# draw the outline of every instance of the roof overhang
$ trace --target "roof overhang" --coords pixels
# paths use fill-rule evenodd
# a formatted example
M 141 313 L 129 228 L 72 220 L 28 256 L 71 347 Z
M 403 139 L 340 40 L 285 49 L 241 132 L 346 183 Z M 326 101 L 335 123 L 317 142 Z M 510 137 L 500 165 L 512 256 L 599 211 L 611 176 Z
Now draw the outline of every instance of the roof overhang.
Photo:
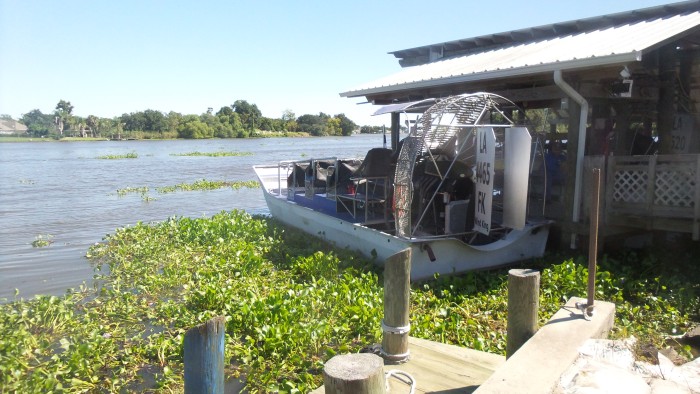
M 397 112 L 402 113 L 422 113 L 428 108 L 436 103 L 438 99 L 431 98 L 422 100 L 403 103 L 393 104 L 383 106 L 373 113 L 372 115 L 379 115 L 389 113 L 393 113 Z
M 551 73 L 557 70 L 565 71 L 598 67 L 619 65 L 641 60 L 642 56 L 641 52 L 634 52 L 621 54 L 598 58 L 594 58 L 528 66 L 506 69 L 489 70 L 475 73 L 423 80 L 409 81 L 392 85 L 372 87 L 341 93 L 341 97 L 356 97 L 398 92 L 417 89 L 437 87 L 447 85 L 460 84 L 479 81 L 483 81 L 512 78 L 533 75 Z M 393 75 L 400 77 L 401 72 Z
M 374 97 L 395 95 L 399 92 L 409 98 L 412 91 L 458 85 L 462 86 L 489 81 L 500 81 L 540 76 L 558 71 L 571 71 L 610 67 L 641 61 L 644 55 L 665 45 L 700 32 L 700 1 L 694 1 L 695 9 L 671 15 L 654 15 L 648 18 L 616 25 L 612 23 L 606 28 L 546 38 L 525 43 L 509 43 L 496 47 L 490 45 L 479 51 L 405 68 L 396 73 L 341 93 L 340 97 L 357 97 L 366 96 L 369 101 Z

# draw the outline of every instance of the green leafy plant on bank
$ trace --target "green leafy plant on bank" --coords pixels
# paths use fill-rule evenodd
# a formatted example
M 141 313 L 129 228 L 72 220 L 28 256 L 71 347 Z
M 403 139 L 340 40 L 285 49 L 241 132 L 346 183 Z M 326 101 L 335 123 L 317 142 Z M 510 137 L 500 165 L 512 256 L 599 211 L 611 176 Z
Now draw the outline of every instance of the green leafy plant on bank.
M 119 155 L 114 155 L 114 154 L 98 156 L 95 158 L 100 159 L 114 160 L 123 159 L 133 159 L 138 158 L 138 154 L 135 152 L 130 152 L 130 153 Z
M 99 276 L 99 287 L 70 290 L 64 297 L 39 297 L 0 305 L 0 392 L 38 392 L 51 391 L 81 392 L 178 391 L 182 389 L 184 332 L 214 316 L 225 315 L 227 375 L 245 379 L 248 392 L 308 392 L 322 383 L 322 364 L 336 354 L 353 352 L 380 341 L 383 295 L 381 274 L 371 262 L 343 250 L 332 250 L 316 239 L 280 226 L 270 219 L 232 211 L 205 218 L 173 218 L 162 223 L 145 224 L 119 229 L 87 252 L 97 270 L 107 264 L 109 273 Z M 699 292 L 696 271 L 674 271 L 649 257 L 627 255 L 618 258 L 604 257 L 597 275 L 596 298 L 617 302 L 616 336 L 634 335 L 645 341 L 660 344 L 670 335 L 698 323 Z M 507 269 L 446 277 L 411 285 L 411 335 L 504 354 L 507 299 Z M 540 262 L 542 280 L 540 321 L 544 323 L 569 297 L 585 295 L 587 273 L 583 262 L 571 257 L 551 257 Z
M 178 154 L 171 154 L 171 156 L 181 156 L 196 157 L 200 156 L 213 157 L 231 157 L 246 156 L 250 156 L 254 154 L 251 152 L 224 151 L 210 152 L 203 152 L 195 151 L 193 152 L 184 153 Z

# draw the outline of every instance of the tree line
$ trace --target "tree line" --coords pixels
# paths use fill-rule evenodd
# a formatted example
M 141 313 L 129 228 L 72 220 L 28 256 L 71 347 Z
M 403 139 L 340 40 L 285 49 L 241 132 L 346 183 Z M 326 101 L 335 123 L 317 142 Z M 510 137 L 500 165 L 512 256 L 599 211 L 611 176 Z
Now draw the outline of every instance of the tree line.
M 73 114 L 74 106 L 68 101 L 60 99 L 53 113 L 44 114 L 37 108 L 23 115 L 18 121 L 26 125 L 31 136 L 61 138 L 65 136 L 72 136 L 106 138 L 124 138 L 138 136 L 142 138 L 185 138 L 189 139 L 210 138 L 243 138 L 273 133 L 305 133 L 313 136 L 350 135 L 357 130 L 363 132 L 378 132 L 378 128 L 367 126 L 361 128 L 342 113 L 331 116 L 322 112 L 317 115 L 307 114 L 298 117 L 290 110 L 285 110 L 280 118 L 271 118 L 263 116 L 257 105 L 244 100 L 236 100 L 232 105 L 222 107 L 215 113 L 211 107 L 202 115 L 185 115 L 172 111 L 167 113 L 149 109 L 110 118 L 104 118 L 91 115 L 84 117 Z

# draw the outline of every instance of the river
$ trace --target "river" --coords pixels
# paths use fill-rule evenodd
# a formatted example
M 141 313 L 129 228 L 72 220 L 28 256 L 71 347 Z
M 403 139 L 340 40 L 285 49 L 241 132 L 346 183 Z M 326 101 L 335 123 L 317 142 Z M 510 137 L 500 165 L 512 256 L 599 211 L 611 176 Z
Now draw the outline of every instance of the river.
M 117 228 L 133 225 L 139 222 L 161 221 L 174 216 L 197 217 L 210 216 L 223 210 L 241 209 L 253 214 L 268 214 L 261 190 L 245 188 L 234 190 L 229 188 L 210 191 L 180 191 L 172 193 L 158 193 L 156 188 L 205 179 L 213 181 L 242 181 L 255 180 L 252 165 L 315 157 L 363 157 L 366 151 L 383 143 L 382 135 L 357 135 L 346 137 L 139 141 L 111 141 L 0 143 L 0 303 L 15 300 L 15 288 L 19 292 L 17 298 L 30 298 L 37 294 L 60 295 L 84 283 L 91 285 L 94 271 L 89 261 L 84 257 L 89 247 Z M 218 151 L 249 152 L 253 155 L 212 157 L 204 156 L 178 156 L 190 152 L 210 153 Z M 147 199 L 137 192 L 119 196 L 117 189 L 148 187 Z M 53 242 L 47 247 L 35 247 L 31 244 L 39 237 L 48 238 Z M 104 159 L 99 156 L 124 155 L 134 152 L 138 157 L 130 159 Z

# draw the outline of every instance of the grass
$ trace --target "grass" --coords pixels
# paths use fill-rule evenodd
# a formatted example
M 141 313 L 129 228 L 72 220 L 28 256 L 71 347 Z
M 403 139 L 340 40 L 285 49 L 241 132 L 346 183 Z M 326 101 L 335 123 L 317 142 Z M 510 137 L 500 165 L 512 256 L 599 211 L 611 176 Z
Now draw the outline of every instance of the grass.
M 195 151 L 193 152 L 184 153 L 178 154 L 171 154 L 171 156 L 182 156 L 195 157 L 199 156 L 214 157 L 229 157 L 246 156 L 250 156 L 254 154 L 251 152 L 224 151 L 210 152 L 203 152 Z
M 0 306 L 0 392 L 89 391 L 93 392 L 182 391 L 183 340 L 186 330 L 219 315 L 226 317 L 225 346 L 228 376 L 247 377 L 247 392 L 307 393 L 321 384 L 323 363 L 335 354 L 353 352 L 380 341 L 383 306 L 382 272 L 369 261 L 345 250 L 334 250 L 317 239 L 279 225 L 274 220 L 236 211 L 220 213 L 210 218 L 175 218 L 159 223 L 137 225 L 119 229 L 86 253 L 98 270 L 107 264 L 109 273 L 99 276 L 99 285 L 70 290 L 64 297 L 39 297 L 29 300 L 18 299 Z M 596 298 L 617 303 L 614 337 L 636 336 L 642 341 L 662 346 L 669 336 L 683 332 L 699 321 L 700 295 L 697 264 L 688 263 L 699 257 L 675 252 L 667 262 L 654 253 L 602 256 L 597 276 Z M 411 335 L 500 354 L 504 354 L 507 301 L 507 270 L 494 270 L 413 283 L 411 290 Z M 549 256 L 527 266 L 541 270 L 541 321 L 542 325 L 569 297 L 586 295 L 586 261 L 574 256 Z
M 51 138 L 29 137 L 6 136 L 0 136 L 0 143 L 5 142 L 44 142 L 55 141 L 55 140 Z
M 65 142 L 86 141 L 108 141 L 109 139 L 105 137 L 64 137 L 59 140 L 60 141 Z

